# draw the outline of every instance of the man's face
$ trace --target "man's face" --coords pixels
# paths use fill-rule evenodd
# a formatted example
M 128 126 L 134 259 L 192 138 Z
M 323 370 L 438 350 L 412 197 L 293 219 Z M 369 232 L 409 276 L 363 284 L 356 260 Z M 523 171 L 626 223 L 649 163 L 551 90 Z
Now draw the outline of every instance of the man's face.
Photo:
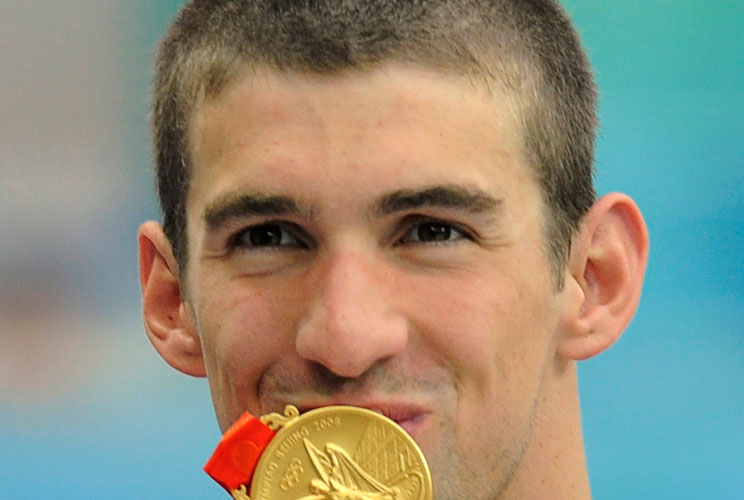
M 304 410 L 334 403 L 376 408 L 400 423 L 421 446 L 431 465 L 438 499 L 491 498 L 517 469 L 534 427 L 534 411 L 553 368 L 563 296 L 554 289 L 545 249 L 539 188 L 526 164 L 519 131 L 503 97 L 443 74 L 392 67 L 371 73 L 325 76 L 258 71 L 196 109 L 190 136 L 195 169 L 187 203 L 189 254 L 185 295 L 190 315 L 199 334 L 217 416 L 223 431 L 246 410 L 259 415 L 293 404 Z

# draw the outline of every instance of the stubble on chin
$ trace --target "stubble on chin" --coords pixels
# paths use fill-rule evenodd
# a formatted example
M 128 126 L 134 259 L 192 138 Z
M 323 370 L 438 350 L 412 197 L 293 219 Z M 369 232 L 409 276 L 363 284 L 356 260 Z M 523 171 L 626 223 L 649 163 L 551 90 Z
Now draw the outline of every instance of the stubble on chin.
M 503 422 L 482 422 L 483 426 L 477 429 L 464 429 L 458 426 L 455 419 L 446 419 L 440 422 L 440 428 L 436 434 L 442 438 L 435 450 L 424 450 L 431 470 L 434 489 L 434 500 L 498 500 L 505 497 L 521 465 L 533 436 L 537 409 L 537 400 L 535 400 L 530 411 L 529 418 L 515 427 L 508 426 Z M 498 440 L 484 432 L 484 427 L 489 426 L 493 427 L 499 425 L 511 428 L 519 429 L 514 435 Z M 472 447 L 457 439 L 458 435 L 468 437 Z M 490 441 L 490 446 L 483 445 Z M 474 439 L 473 436 L 482 436 Z

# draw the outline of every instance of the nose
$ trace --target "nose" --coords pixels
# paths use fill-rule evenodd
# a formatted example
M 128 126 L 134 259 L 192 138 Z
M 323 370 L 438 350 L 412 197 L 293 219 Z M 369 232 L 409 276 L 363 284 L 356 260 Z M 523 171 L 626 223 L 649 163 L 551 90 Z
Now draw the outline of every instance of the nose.
M 314 275 L 307 286 L 314 288 L 313 297 L 308 313 L 299 325 L 296 338 L 296 349 L 301 357 L 320 364 L 338 376 L 350 378 L 359 377 L 379 361 L 389 358 L 404 350 L 408 341 L 408 324 L 403 315 L 394 307 L 390 280 L 367 259 L 358 254 L 349 252 L 331 257 Z

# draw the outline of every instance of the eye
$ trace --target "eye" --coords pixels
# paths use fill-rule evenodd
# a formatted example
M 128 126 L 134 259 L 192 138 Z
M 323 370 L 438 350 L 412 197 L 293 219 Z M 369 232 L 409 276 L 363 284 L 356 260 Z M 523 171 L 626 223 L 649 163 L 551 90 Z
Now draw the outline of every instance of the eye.
M 453 225 L 448 223 L 434 220 L 428 220 L 419 222 L 413 225 L 399 242 L 404 243 L 451 243 L 468 238 L 465 233 Z
M 285 247 L 297 247 L 304 248 L 305 246 L 292 232 L 282 225 L 274 223 L 268 223 L 248 227 L 242 230 L 232 237 L 230 243 L 231 248 L 257 249 Z

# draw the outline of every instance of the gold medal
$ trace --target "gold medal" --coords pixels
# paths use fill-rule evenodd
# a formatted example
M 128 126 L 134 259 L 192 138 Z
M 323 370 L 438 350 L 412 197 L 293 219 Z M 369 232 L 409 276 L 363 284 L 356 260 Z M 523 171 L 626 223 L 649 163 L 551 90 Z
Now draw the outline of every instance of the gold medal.
M 433 498 L 431 476 L 424 455 L 411 437 L 393 421 L 371 410 L 348 406 L 335 406 L 319 408 L 300 415 L 295 407 L 287 406 L 284 416 L 275 413 L 261 417 L 261 421 L 277 432 L 260 455 L 251 484 L 249 497 L 245 485 L 230 492 L 236 500 L 429 500 Z

